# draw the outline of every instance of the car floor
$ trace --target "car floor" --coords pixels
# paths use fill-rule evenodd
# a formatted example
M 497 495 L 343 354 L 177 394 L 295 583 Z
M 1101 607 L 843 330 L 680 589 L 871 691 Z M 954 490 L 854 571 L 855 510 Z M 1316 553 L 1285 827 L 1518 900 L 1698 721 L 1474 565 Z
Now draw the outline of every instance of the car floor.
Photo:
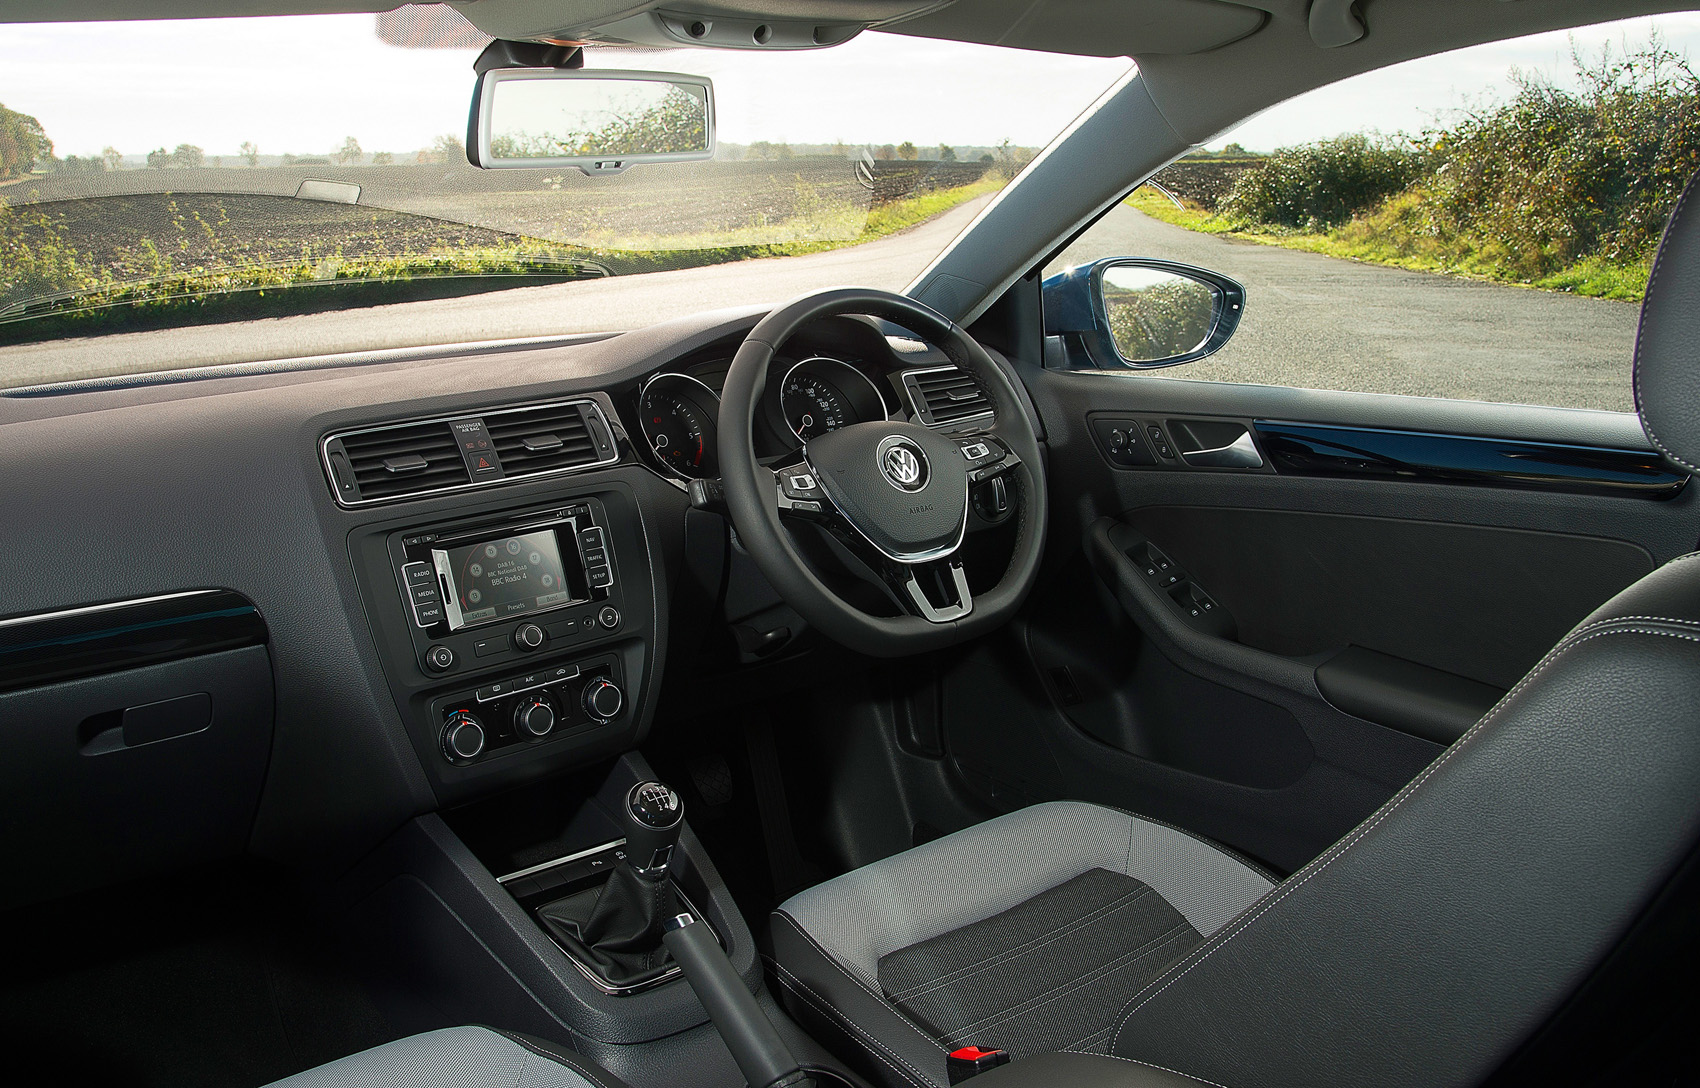
M 10 912 L 8 949 L 0 975 L 0 1047 L 12 1069 L 51 1070 L 54 1083 L 171 1088 L 249 1088 L 388 1041 L 395 1036 L 330 939 L 313 925 L 276 878 L 251 865 L 223 867 L 96 891 L 79 897 Z

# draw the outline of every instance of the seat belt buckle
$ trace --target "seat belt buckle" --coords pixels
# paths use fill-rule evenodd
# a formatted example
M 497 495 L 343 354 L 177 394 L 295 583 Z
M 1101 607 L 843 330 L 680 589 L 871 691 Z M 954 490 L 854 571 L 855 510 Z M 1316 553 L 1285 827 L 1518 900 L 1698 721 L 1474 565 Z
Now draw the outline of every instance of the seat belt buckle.
M 990 1069 L 1006 1064 L 1011 1060 L 1009 1054 L 1004 1049 L 967 1046 L 951 1052 L 947 1059 L 948 1080 L 951 1085 L 956 1085 Z

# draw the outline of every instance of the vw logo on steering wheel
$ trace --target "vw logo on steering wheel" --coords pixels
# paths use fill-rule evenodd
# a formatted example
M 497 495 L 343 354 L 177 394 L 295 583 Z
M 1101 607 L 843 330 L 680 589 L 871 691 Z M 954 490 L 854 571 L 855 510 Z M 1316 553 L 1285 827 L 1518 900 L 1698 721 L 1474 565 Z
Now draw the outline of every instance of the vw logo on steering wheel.
M 882 474 L 891 485 L 904 492 L 917 492 L 926 485 L 928 467 L 925 454 L 920 447 L 908 439 L 893 435 L 880 443 L 877 454 Z

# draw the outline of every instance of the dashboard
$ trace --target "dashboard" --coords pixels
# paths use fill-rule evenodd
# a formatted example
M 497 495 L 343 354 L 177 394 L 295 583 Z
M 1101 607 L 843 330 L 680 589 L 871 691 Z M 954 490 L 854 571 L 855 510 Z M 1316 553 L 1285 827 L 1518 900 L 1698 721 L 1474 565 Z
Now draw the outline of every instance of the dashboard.
M 287 863 L 336 866 L 364 853 L 408 818 L 636 748 L 648 734 L 666 675 L 695 676 L 705 638 L 733 646 L 715 668 L 735 671 L 769 647 L 744 648 L 744 628 L 763 634 L 778 600 L 728 544 L 726 522 L 693 504 L 690 481 L 715 476 L 719 392 L 734 352 L 762 313 L 752 310 L 697 315 L 616 336 L 385 353 L 371 359 L 137 381 L 53 395 L 0 396 L 11 517 L 0 522 L 0 549 L 11 555 L 77 556 L 76 576 L 12 579 L 0 623 L 0 719 L 27 724 L 0 739 L 0 813 L 16 828 L 15 887 L 60 892 L 246 850 Z M 892 326 L 846 316 L 806 328 L 774 363 L 753 431 L 761 458 L 776 467 L 797 458 L 806 439 L 867 419 L 902 418 L 953 431 L 991 423 L 986 403 L 942 355 Z

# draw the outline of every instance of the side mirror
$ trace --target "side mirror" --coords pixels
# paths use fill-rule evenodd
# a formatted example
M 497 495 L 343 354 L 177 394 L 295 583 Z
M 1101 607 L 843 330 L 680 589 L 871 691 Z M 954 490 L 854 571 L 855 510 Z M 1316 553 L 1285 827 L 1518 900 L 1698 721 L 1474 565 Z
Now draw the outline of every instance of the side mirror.
M 1042 283 L 1046 334 L 1074 337 L 1096 367 L 1148 369 L 1178 365 L 1207 357 L 1221 348 L 1236 330 L 1245 307 L 1245 288 L 1234 280 L 1205 269 L 1169 261 L 1139 258 L 1108 258 L 1055 275 Z
M 706 77 L 638 71 L 531 68 L 493 68 L 478 75 L 466 148 L 472 165 L 487 169 L 577 167 L 587 174 L 618 174 L 634 164 L 705 160 L 715 153 L 715 132 L 712 84 Z

